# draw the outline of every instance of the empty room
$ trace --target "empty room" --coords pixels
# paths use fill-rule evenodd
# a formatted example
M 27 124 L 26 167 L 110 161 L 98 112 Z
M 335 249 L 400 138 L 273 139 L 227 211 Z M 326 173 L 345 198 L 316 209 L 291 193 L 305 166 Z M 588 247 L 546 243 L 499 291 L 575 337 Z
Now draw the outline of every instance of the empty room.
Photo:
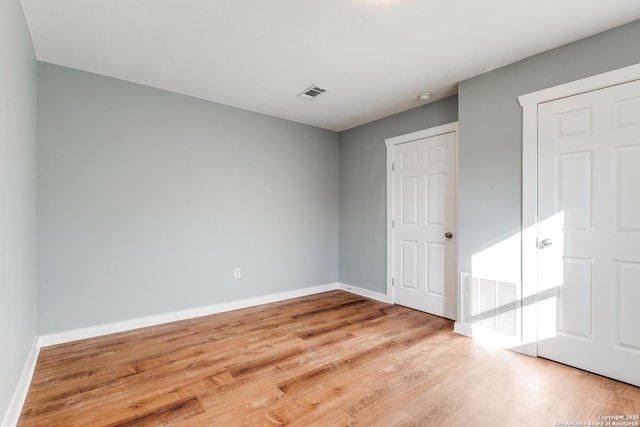
M 543 0 L 528 3 L 504 0 L 147 1 L 139 0 L 1 0 L 0 7 L 0 414 L 1 426 L 503 426 L 640 426 L 640 3 L 636 0 Z

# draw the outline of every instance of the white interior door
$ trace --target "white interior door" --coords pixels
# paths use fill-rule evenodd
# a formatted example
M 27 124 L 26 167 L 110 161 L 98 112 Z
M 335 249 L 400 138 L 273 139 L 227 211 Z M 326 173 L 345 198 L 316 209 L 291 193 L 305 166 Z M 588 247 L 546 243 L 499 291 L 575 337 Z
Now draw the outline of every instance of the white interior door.
M 640 386 L 640 80 L 545 103 L 539 105 L 538 120 L 538 352 L 540 356 Z
M 393 145 L 392 198 L 392 242 L 393 248 L 392 263 L 394 290 L 394 302 L 423 311 L 452 319 L 456 317 L 456 247 L 454 234 L 456 230 L 456 185 L 455 181 L 457 128 L 449 126 L 436 128 L 402 137 Z

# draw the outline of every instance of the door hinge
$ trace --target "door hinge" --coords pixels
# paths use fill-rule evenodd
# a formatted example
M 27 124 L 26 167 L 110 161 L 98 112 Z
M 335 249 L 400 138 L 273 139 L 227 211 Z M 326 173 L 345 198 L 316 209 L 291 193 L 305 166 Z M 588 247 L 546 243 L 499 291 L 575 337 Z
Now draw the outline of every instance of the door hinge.
M 392 278 L 392 287 L 396 286 L 395 285 L 395 280 L 396 279 Z
M 393 172 L 395 169 L 395 164 L 396 163 L 392 162 L 392 168 L 391 168 Z
M 395 222 L 396 221 L 392 220 L 392 228 L 395 228 Z

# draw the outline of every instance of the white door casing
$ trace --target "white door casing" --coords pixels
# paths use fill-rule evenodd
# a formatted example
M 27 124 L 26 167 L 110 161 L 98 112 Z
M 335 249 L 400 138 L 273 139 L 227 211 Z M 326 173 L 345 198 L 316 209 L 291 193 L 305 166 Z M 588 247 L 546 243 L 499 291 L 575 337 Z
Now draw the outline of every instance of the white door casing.
M 640 317 L 637 302 L 640 297 L 640 194 L 637 184 L 640 180 L 640 82 L 640 64 L 520 97 L 524 110 L 523 137 L 523 294 L 533 295 L 536 303 L 526 306 L 523 318 L 524 334 L 531 342 L 531 354 L 538 355 L 634 384 L 640 385 Z
M 396 303 L 451 319 L 456 319 L 457 296 L 456 263 L 457 254 L 456 237 L 456 175 L 457 123 L 452 123 L 386 140 L 388 165 L 388 292 Z

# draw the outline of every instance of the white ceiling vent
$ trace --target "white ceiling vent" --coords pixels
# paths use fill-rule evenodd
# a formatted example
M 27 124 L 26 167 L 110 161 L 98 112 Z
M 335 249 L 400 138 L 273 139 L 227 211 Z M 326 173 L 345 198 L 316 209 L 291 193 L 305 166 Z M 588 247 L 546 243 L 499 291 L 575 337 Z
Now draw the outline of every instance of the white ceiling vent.
M 317 86 L 314 85 L 304 90 L 297 95 L 302 98 L 311 100 L 326 92 L 326 89 L 321 88 Z

